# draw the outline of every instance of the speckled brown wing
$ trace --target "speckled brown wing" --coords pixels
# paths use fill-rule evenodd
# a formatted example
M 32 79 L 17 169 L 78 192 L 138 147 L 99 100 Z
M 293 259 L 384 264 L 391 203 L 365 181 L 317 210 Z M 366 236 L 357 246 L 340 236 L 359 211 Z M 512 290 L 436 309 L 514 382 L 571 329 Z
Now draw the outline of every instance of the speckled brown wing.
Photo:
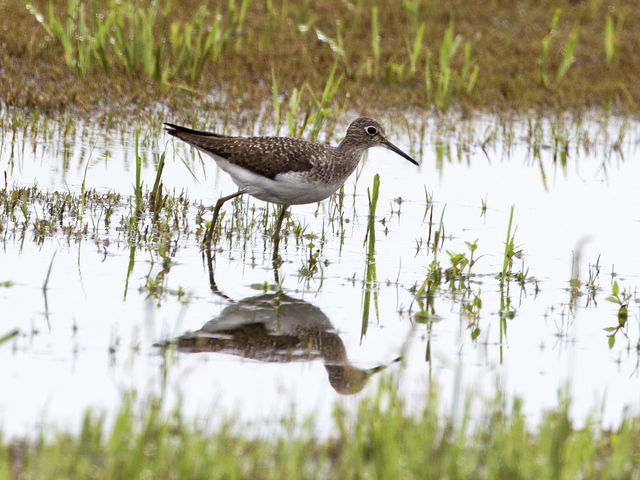
M 282 137 L 232 137 L 193 130 L 167 123 L 167 133 L 180 139 L 203 151 L 225 159 L 234 164 L 271 179 L 280 173 L 309 171 L 313 166 L 312 161 L 314 156 L 323 155 L 324 151 L 322 146 L 301 139 Z

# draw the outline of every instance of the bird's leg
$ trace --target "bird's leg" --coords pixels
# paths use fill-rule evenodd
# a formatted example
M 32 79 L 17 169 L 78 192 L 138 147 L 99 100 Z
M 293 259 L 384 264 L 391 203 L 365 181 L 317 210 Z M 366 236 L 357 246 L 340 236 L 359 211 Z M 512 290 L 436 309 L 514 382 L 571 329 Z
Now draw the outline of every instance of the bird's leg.
M 278 216 L 273 237 L 274 242 L 276 245 L 276 249 L 280 239 L 280 233 L 282 226 L 283 221 L 285 217 L 287 208 L 287 205 L 282 205 L 280 212 Z
M 286 212 L 288 205 L 282 205 L 276 224 L 273 236 L 274 246 L 273 256 L 274 266 L 278 258 L 279 245 L 280 237 L 280 232 L 282 225 Z
M 218 219 L 220 209 L 225 202 L 231 199 L 241 195 L 246 192 L 243 190 L 239 190 L 238 192 L 225 196 L 219 198 L 214 208 L 213 217 L 210 225 L 207 229 L 204 239 L 205 248 L 210 249 L 213 232 Z

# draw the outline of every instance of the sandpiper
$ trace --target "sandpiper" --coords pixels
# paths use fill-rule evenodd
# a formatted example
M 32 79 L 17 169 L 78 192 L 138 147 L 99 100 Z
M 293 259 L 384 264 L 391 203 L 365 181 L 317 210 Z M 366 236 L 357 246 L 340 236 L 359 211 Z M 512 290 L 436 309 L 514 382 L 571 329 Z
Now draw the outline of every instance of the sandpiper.
M 386 139 L 384 130 L 378 122 L 370 118 L 362 117 L 353 121 L 348 127 L 346 135 L 337 147 L 289 137 L 235 137 L 195 130 L 165 122 L 167 132 L 213 157 L 220 168 L 230 175 L 239 190 L 232 194 L 220 197 L 215 206 L 212 221 L 205 235 L 205 246 L 209 246 L 220 209 L 226 201 L 246 193 L 264 201 L 280 204 L 281 208 L 274 233 L 274 261 L 277 256 L 280 231 L 287 208 L 291 205 L 314 203 L 327 198 L 340 188 L 355 169 L 365 151 L 374 146 L 386 147 L 414 164 L 420 164 Z

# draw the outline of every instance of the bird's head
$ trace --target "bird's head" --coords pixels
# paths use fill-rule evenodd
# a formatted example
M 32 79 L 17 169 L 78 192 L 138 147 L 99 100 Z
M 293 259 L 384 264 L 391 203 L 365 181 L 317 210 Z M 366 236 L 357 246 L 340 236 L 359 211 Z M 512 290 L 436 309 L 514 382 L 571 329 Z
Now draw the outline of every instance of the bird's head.
M 366 149 L 376 146 L 381 146 L 386 148 L 403 157 L 415 165 L 420 165 L 414 159 L 387 140 L 383 127 L 376 121 L 370 118 L 364 117 L 360 117 L 352 122 L 348 127 L 345 139 L 349 141 L 350 143 L 364 147 Z

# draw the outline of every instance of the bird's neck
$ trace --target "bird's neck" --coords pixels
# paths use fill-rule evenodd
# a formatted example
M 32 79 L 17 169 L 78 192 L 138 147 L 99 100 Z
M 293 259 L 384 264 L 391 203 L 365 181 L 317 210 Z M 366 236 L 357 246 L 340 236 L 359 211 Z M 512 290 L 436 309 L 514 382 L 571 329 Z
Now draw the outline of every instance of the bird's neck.
M 346 136 L 336 148 L 337 148 L 339 155 L 346 159 L 355 166 L 359 161 L 363 154 L 368 148 L 365 147 L 355 139 L 348 136 Z
M 315 164 L 315 169 L 319 175 L 325 178 L 330 178 L 332 183 L 340 184 L 344 182 L 355 169 L 360 161 L 362 155 L 366 149 L 351 140 L 347 137 L 337 146 L 332 148 L 332 153 L 325 159 Z

